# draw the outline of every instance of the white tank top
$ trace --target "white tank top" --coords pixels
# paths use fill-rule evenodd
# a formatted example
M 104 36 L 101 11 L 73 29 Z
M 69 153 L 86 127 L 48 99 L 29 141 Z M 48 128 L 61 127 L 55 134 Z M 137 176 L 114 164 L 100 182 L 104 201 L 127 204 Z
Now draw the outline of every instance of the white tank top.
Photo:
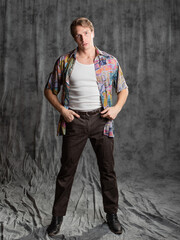
M 76 60 L 74 64 L 72 72 L 70 78 L 69 100 L 69 107 L 72 109 L 82 111 L 90 111 L 101 107 L 100 93 L 99 93 L 96 76 L 94 65 L 95 64 L 90 64 L 88 65 L 80 63 Z

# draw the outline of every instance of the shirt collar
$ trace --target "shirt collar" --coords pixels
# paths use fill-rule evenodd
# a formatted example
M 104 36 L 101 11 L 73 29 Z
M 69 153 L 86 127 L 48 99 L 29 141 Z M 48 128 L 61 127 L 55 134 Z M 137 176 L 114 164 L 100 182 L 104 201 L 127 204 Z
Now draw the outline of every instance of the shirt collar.
M 104 56 L 103 52 L 95 46 L 97 56 L 100 55 Z
M 75 58 L 76 60 L 76 56 L 78 48 L 78 47 L 74 49 L 70 54 L 70 58 Z M 95 46 L 96 54 L 96 56 L 103 55 L 101 56 L 105 56 L 102 51 Z

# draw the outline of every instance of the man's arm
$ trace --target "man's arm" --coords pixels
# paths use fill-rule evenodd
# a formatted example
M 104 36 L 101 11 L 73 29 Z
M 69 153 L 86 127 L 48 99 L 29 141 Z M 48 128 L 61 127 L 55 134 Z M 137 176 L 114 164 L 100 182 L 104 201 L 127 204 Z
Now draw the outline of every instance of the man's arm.
M 48 100 L 58 112 L 60 112 L 66 122 L 70 122 L 73 121 L 74 117 L 75 117 L 79 118 L 80 116 L 78 114 L 71 110 L 66 109 L 59 101 L 56 95 L 52 93 L 51 89 L 46 89 L 45 88 L 44 93 L 45 96 Z
M 105 118 L 107 118 L 111 120 L 114 120 L 117 116 L 118 114 L 121 110 L 127 99 L 128 95 L 128 88 L 124 89 L 120 92 L 117 95 L 117 101 L 115 105 L 111 107 L 109 107 L 105 109 L 101 112 L 102 115 L 101 116 Z

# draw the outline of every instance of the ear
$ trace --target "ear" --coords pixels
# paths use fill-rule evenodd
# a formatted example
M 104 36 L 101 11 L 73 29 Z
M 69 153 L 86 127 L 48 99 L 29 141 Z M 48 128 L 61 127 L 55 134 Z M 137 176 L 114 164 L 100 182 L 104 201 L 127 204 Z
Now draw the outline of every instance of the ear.
M 92 38 L 94 38 L 95 34 L 93 30 L 92 33 Z

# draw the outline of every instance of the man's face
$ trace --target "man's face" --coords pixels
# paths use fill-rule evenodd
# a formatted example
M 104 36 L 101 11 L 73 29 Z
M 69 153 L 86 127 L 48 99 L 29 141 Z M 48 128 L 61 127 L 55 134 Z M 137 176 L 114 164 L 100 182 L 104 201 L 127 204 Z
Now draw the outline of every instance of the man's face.
M 92 30 L 88 27 L 76 26 L 75 31 L 75 36 L 74 38 L 77 44 L 78 44 L 78 48 L 82 49 L 83 50 L 91 48 L 93 46 L 94 46 L 93 40 L 94 36 L 94 31 L 90 31 Z

